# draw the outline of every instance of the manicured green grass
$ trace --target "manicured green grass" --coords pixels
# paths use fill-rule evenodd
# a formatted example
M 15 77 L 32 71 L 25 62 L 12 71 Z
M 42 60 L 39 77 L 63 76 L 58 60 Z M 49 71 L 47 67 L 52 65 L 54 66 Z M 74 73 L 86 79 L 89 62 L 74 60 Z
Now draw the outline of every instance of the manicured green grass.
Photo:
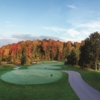
M 92 71 L 88 72 L 82 72 L 81 74 L 84 80 L 89 84 L 96 89 L 100 91 L 100 72 Z
M 45 64 L 38 64 L 28 67 L 30 69 L 61 69 L 61 67 L 53 66 L 55 65 Z
M 70 86 L 69 82 L 68 81 L 68 75 L 65 73 L 63 73 L 62 78 L 59 80 L 58 81 L 47 84 L 29 85 L 20 85 L 8 83 L 1 80 L 0 81 L 0 100 L 79 100 L 78 98 Z M 57 66 L 57 63 L 51 62 L 54 68 L 54 65 L 58 67 L 61 67 L 63 71 L 64 70 L 71 70 L 79 72 L 84 80 L 88 83 L 93 87 L 100 91 L 100 73 L 99 71 L 95 71 L 88 69 L 82 69 L 79 67 L 75 67 L 67 65 L 61 64 L 60 62 Z M 2 75 L 2 74 L 10 71 L 12 70 L 11 66 L 10 68 L 8 67 L 7 69 L 7 67 L 4 69 L 0 69 L 0 75 Z M 20 68 L 24 69 L 28 68 L 28 66 L 23 66 Z M 48 63 L 49 66 L 50 64 L 50 62 L 46 62 L 43 63 L 46 65 Z
M 62 65 L 63 63 L 64 62 L 56 61 L 40 61 L 44 64 L 48 64 L 53 65 Z
M 7 82 L 18 84 L 25 84 L 23 85 L 28 84 L 39 84 L 50 83 L 58 80 L 62 77 L 62 73 L 60 71 L 46 70 L 49 69 L 61 69 L 61 67 L 53 66 L 57 64 L 60 65 L 61 65 L 62 62 L 58 62 L 52 61 L 50 64 L 50 61 L 43 61 L 42 63 L 34 65 L 35 66 L 29 66 L 31 67 L 25 66 L 21 66 L 21 69 L 12 71 L 4 74 L 2 76 L 1 74 L 1 79 Z
M 96 71 L 91 69 L 82 69 L 79 67 L 74 67 L 70 65 L 59 65 L 60 68 L 61 66 L 63 70 L 71 70 L 79 72 L 84 80 L 90 85 L 96 89 L 100 91 L 100 71 Z
M 41 84 L 35 85 L 20 85 L 8 83 L 1 80 L 0 81 L 0 100 L 79 100 L 78 98 L 70 86 L 70 85 L 68 81 L 68 75 L 65 73 L 64 72 L 62 78 L 58 81 L 52 83 L 46 84 L 39 85 Z M 2 75 L 2 74 L 10 71 L 13 70 L 8 68 L 7 70 L 5 69 L 0 70 L 0 75 Z
M 24 84 L 22 85 L 31 84 L 41 84 L 54 82 L 58 80 L 62 77 L 62 72 L 58 71 L 50 70 L 36 69 L 24 69 L 20 70 L 14 70 L 9 72 L 2 75 L 1 74 L 1 79 L 7 82 L 8 82 L 16 84 Z
M 32 65 L 20 65 L 20 69 L 26 69 L 30 66 Z

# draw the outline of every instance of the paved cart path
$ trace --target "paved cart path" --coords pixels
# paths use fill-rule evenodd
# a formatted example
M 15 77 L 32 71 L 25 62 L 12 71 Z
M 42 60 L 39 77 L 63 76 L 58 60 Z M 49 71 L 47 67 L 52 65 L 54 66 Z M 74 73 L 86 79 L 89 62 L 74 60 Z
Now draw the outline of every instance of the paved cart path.
M 78 72 L 72 71 L 63 70 L 63 72 L 65 72 L 69 74 L 69 81 L 71 86 L 80 99 L 81 100 L 100 100 L 100 92 L 97 90 L 93 88 L 84 81 L 81 76 Z
M 19 70 L 20 66 L 17 66 L 12 69 L 16 70 Z

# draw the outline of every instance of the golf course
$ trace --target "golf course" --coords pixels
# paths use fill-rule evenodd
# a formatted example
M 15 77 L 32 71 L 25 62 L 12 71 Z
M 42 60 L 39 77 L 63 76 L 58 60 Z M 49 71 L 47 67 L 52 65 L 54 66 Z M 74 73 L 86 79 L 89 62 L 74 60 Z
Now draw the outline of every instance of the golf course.
M 0 19 L 0 100 L 100 100 L 100 9 L 100 0 L 42 0 L 0 0 L 0 10 L 1 14 Z
M 18 84 L 24 84 L 22 85 L 26 84 L 24 85 L 29 84 L 42 84 L 54 82 L 60 79 L 61 79 L 62 75 L 62 72 L 54 70 L 55 69 L 62 69 L 59 67 L 53 66 L 49 64 L 45 64 L 47 63 L 43 64 L 39 64 L 32 66 L 28 67 L 27 69 L 23 69 L 15 70 L 8 72 L 2 75 L 1 74 L 1 79 L 7 82 Z
M 7 66 L 5 68 L 1 68 L 0 71 L 0 100 L 40 100 L 42 97 L 42 100 L 56 100 L 54 99 L 61 100 L 66 100 L 67 97 L 67 100 L 84 100 L 85 96 L 84 97 L 83 99 L 80 99 L 80 96 L 75 93 L 75 91 L 70 84 L 72 84 L 67 80 L 69 80 L 68 77 L 70 74 L 64 72 L 64 70 L 71 70 L 80 73 L 80 74 L 85 81 L 91 86 L 96 89 L 100 91 L 99 79 L 97 81 L 96 79 L 100 77 L 98 76 L 100 75 L 99 71 L 97 72 L 89 70 L 83 70 L 78 67 L 74 67 L 69 65 L 64 65 L 63 62 L 55 61 L 57 62 L 51 61 L 44 61 L 40 63 L 28 66 L 19 66 L 17 70 L 17 67 Z M 71 83 L 75 85 L 78 81 L 78 85 L 80 81 L 79 78 L 77 78 L 76 75 L 74 75 L 72 81 L 76 81 L 76 83 L 74 82 Z M 95 74 L 95 77 L 90 77 L 93 76 L 94 76 Z M 96 80 L 94 81 L 93 81 L 94 79 Z M 80 90 L 82 93 L 81 89 Z M 88 94 L 87 97 L 88 99 Z M 71 75 L 73 75 L 72 73 Z M 88 78 L 87 76 L 88 74 Z M 75 76 L 76 78 L 75 80 Z M 87 98 L 86 100 L 88 100 Z
M 20 66 L 18 70 L 12 68 L 14 67 L 7 67 L 0 69 L 0 88 L 0 100 L 40 100 L 42 97 L 42 100 L 56 100 L 54 99 L 62 100 L 66 100 L 67 97 L 69 99 L 67 100 L 71 100 L 75 98 L 75 100 L 79 100 L 79 99 L 73 90 L 70 86 L 69 82 L 68 81 L 68 76 L 67 74 L 60 71 L 62 69 L 61 65 L 63 65 L 63 62 L 43 61 L 45 62 L 42 63 L 29 66 Z M 74 96 L 71 96 L 72 95 Z

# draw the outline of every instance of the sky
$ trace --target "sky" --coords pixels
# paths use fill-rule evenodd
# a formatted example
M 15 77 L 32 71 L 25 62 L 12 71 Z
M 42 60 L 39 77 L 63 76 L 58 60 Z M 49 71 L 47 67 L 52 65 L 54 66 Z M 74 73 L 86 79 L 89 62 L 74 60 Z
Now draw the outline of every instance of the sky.
M 80 42 L 88 37 L 89 37 L 90 34 L 97 31 L 100 32 L 100 0 L 0 0 L 0 47 L 7 44 L 16 43 L 20 41 L 30 40 L 39 39 L 45 39 L 43 38 L 59 40 L 64 41 L 69 41 L 76 42 L 76 41 Z

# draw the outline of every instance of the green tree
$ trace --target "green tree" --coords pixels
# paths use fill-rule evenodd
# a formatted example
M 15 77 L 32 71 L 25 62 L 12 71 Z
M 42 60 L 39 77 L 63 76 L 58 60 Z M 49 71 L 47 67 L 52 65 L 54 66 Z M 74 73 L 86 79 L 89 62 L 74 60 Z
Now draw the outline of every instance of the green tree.
M 23 65 L 27 63 L 28 56 L 26 55 L 28 54 L 23 53 L 21 60 L 21 64 Z
M 90 62 L 90 55 L 89 57 L 90 51 L 90 39 L 88 38 L 86 39 L 85 40 L 85 44 L 80 47 L 80 52 L 82 53 L 80 53 L 79 66 L 82 68 L 86 68 L 91 66 L 89 66 Z
M 80 56 L 79 65 L 84 66 L 82 68 L 89 66 L 90 68 L 91 66 L 96 70 L 97 70 L 97 66 L 100 53 L 100 34 L 97 32 L 95 32 L 89 36 L 90 37 L 85 40 L 85 44 L 81 47 L 81 52 Z
M 78 65 L 79 58 L 80 52 L 79 48 L 77 47 L 78 48 L 74 48 L 71 52 L 69 56 L 68 54 L 67 61 L 68 59 L 68 64 L 77 65 Z

